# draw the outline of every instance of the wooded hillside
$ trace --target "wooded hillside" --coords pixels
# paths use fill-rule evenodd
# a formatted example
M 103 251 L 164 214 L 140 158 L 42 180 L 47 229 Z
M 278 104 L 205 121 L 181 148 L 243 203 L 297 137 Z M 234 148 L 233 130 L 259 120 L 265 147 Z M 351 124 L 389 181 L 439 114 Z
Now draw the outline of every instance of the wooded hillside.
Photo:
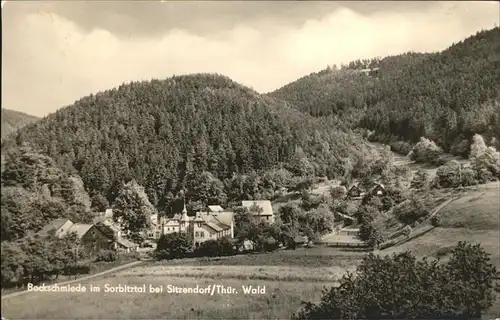
M 321 117 L 333 114 L 353 126 L 360 126 L 375 131 L 374 139 L 382 142 L 407 141 L 415 144 L 421 137 L 426 137 L 436 142 L 446 151 L 464 155 L 468 153 L 471 140 L 474 134 L 482 134 L 489 144 L 500 147 L 500 103 L 499 98 L 500 72 L 500 28 L 482 31 L 450 47 L 442 52 L 430 54 L 409 53 L 393 57 L 354 62 L 338 70 L 329 68 L 302 78 L 268 95 L 285 100 L 295 107 L 312 115 Z M 373 72 L 360 72 L 366 68 L 371 68 Z
M 28 124 L 38 120 L 40 118 L 16 111 L 2 108 L 1 111 L 1 138 L 4 139 L 10 134 L 14 132 L 18 129 L 23 127 Z
M 5 143 L 5 148 L 28 143 L 35 146 L 55 160 L 59 167 L 68 173 L 79 174 L 93 199 L 105 197 L 107 201 L 112 202 L 123 183 L 133 178 L 146 189 L 149 198 L 154 205 L 165 203 L 174 195 L 190 183 L 190 178 L 201 177 L 198 173 L 209 172 L 217 179 L 223 182 L 233 178 L 234 174 L 244 175 L 284 167 L 297 176 L 340 176 L 345 173 L 345 163 L 362 164 L 366 151 L 360 138 L 350 132 L 340 130 L 332 119 L 311 117 L 272 99 L 261 95 L 222 76 L 211 74 L 199 74 L 152 81 L 125 84 L 117 88 L 86 97 L 63 109 L 19 131 L 15 138 Z

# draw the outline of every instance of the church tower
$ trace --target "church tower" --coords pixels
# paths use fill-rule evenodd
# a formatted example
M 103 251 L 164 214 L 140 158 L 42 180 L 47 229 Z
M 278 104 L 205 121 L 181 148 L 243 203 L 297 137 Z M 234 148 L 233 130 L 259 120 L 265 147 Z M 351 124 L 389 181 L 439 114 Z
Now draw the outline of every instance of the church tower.
M 188 231 L 189 223 L 189 216 L 187 215 L 187 211 L 185 201 L 184 199 L 184 207 L 182 211 L 182 215 L 180 221 L 180 227 L 179 232 L 186 232 Z

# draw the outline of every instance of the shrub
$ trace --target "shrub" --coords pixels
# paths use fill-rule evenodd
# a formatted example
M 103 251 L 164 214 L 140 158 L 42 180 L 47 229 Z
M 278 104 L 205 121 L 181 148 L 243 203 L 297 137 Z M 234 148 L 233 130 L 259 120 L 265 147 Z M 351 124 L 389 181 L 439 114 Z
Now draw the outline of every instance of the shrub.
M 112 262 L 117 260 L 118 256 L 116 252 L 117 251 L 109 250 L 103 250 L 99 251 L 95 259 L 95 262 Z
M 91 269 L 91 262 L 87 260 L 82 260 L 74 263 L 69 264 L 65 269 L 63 273 L 63 274 L 67 275 L 84 274 L 89 274 Z
M 332 186 L 330 189 L 330 196 L 335 200 L 342 199 L 346 196 L 347 192 L 347 190 L 345 186 Z
M 435 182 L 435 186 L 439 187 L 448 188 L 454 188 L 458 187 L 461 183 L 460 172 L 461 168 L 461 164 L 454 160 L 449 162 L 445 165 L 438 168 L 436 172 Z
M 177 233 L 162 235 L 158 240 L 154 255 L 155 259 L 159 260 L 166 259 L 174 259 L 183 258 L 187 256 L 191 249 L 191 246 L 189 240 L 185 234 Z
M 462 169 L 461 176 L 461 184 L 464 186 L 469 186 L 476 185 L 478 182 L 477 178 L 477 174 L 472 168 L 468 167 Z
M 395 208 L 393 212 L 397 219 L 401 222 L 407 225 L 410 225 L 420 220 L 421 221 L 430 214 L 431 209 L 428 204 L 427 199 L 421 199 L 414 197 L 408 201 Z
M 423 190 L 429 187 L 430 181 L 428 174 L 423 170 L 422 169 L 418 169 L 413 178 L 411 182 L 411 188 L 414 189 L 419 190 Z
M 441 220 L 439 216 L 438 215 L 434 215 L 431 219 L 431 222 L 432 226 L 437 227 L 439 227 L 441 224 Z
M 319 303 L 306 302 L 302 308 L 291 317 L 297 320 L 328 319 L 461 319 L 480 318 L 483 312 L 493 305 L 496 292 L 500 292 L 500 274 L 490 262 L 488 254 L 478 245 L 472 245 L 461 242 L 452 252 L 450 260 L 445 264 L 439 264 L 437 260 L 432 261 L 425 259 L 419 261 L 409 252 L 382 257 L 371 254 L 362 261 L 355 274 L 349 273 L 343 276 L 338 287 L 324 290 L 324 295 Z
M 476 134 L 473 138 L 473 142 L 471 146 L 470 153 L 470 158 L 472 161 L 474 171 L 476 171 L 477 175 L 479 181 L 483 183 L 496 179 L 500 178 L 500 153 L 493 147 L 488 147 L 481 136 Z
M 220 239 L 214 240 L 209 240 L 201 243 L 195 251 L 195 255 L 199 257 L 207 257 L 228 256 L 233 255 L 236 253 L 233 245 L 228 238 L 225 237 Z
M 440 160 L 440 156 L 442 155 L 443 151 L 441 148 L 436 145 L 436 143 L 426 138 L 422 137 L 418 143 L 414 147 L 409 154 L 410 159 L 418 163 L 424 163 L 439 164 Z

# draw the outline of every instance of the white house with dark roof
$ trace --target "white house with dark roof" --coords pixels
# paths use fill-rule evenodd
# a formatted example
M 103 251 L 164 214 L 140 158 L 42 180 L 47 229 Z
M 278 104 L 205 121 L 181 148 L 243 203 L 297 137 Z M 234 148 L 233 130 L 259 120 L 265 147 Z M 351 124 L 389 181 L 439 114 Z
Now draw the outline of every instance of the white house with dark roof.
M 185 206 L 181 214 L 176 214 L 170 219 L 166 219 L 164 223 L 162 223 L 163 229 L 163 234 L 176 233 L 186 233 L 192 242 L 193 246 L 197 247 L 203 242 L 210 240 L 215 240 L 223 237 L 234 238 L 234 213 L 226 210 L 220 206 L 216 205 L 211 205 L 206 212 L 197 212 L 195 217 L 188 216 Z
M 229 211 L 221 211 L 217 212 L 197 212 L 195 217 L 191 221 L 189 231 L 195 247 L 199 246 L 199 244 L 208 240 L 216 240 L 225 237 L 234 238 L 234 213 Z
M 55 219 L 42 228 L 38 233 L 40 235 L 45 236 L 49 234 L 49 233 L 53 231 L 58 238 L 61 238 L 68 233 L 69 229 L 73 226 L 73 222 L 72 222 L 68 219 Z
M 275 219 L 272 206 L 271 201 L 267 200 L 242 200 L 242 206 L 248 209 L 252 213 L 255 218 L 259 220 L 270 224 L 274 223 Z M 253 210 L 257 208 L 259 210 Z
M 225 210 L 219 205 L 209 205 L 208 207 L 208 211 L 211 212 L 222 212 Z

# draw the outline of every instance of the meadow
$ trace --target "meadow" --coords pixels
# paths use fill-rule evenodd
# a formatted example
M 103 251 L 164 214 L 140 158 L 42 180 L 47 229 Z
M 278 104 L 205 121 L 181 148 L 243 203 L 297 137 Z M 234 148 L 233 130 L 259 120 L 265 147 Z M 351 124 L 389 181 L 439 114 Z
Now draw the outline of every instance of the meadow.
M 439 258 L 445 262 L 453 247 L 460 241 L 479 243 L 490 255 L 491 263 L 500 269 L 500 187 L 498 181 L 488 184 L 470 188 L 464 191 L 459 198 L 451 202 L 439 211 L 440 225 L 422 236 L 401 245 L 375 252 L 382 255 L 403 252 L 407 250 L 413 252 L 416 256 L 421 258 L 425 256 Z M 496 304 L 484 315 L 483 319 L 492 319 L 500 317 L 500 296 L 497 296 Z
M 233 295 L 172 294 L 168 293 L 155 294 L 127 293 L 31 293 L 2 301 L 4 317 L 19 319 L 113 319 L 121 318 L 150 319 L 154 318 L 173 319 L 215 318 L 222 319 L 285 319 L 290 317 L 292 312 L 298 309 L 303 301 L 317 300 L 321 297 L 323 288 L 335 285 L 335 279 L 343 274 L 346 269 L 353 269 L 365 253 L 344 252 L 331 248 L 302 248 L 292 251 L 281 251 L 264 254 L 255 254 L 215 259 L 185 260 L 159 262 L 122 271 L 114 275 L 81 283 L 102 287 L 106 284 L 138 285 L 149 284 L 165 286 L 169 284 L 181 287 L 205 286 L 214 284 L 234 287 L 240 291 Z M 241 289 L 241 285 L 266 286 L 266 293 L 262 295 L 245 295 Z

